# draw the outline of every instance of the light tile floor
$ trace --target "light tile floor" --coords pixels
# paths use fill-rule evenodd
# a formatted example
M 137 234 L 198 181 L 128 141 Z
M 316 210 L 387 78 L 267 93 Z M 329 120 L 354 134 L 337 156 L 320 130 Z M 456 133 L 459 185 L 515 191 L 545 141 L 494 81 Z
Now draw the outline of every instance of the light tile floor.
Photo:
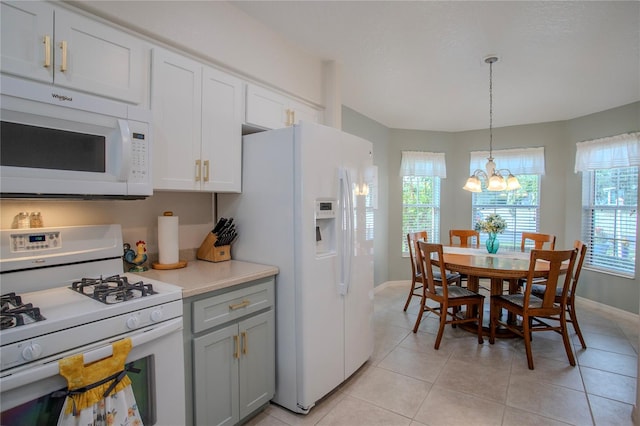
M 636 395 L 638 343 L 638 323 L 625 316 L 614 317 L 590 306 L 578 305 L 578 316 L 588 348 L 583 351 L 576 336 L 571 334 L 578 365 L 574 368 L 569 365 L 560 336 L 552 332 L 534 333 L 533 350 L 535 370 L 528 370 L 522 339 L 501 339 L 491 346 L 486 338 L 484 345 L 478 345 L 476 335 L 447 326 L 440 349 L 433 350 L 438 318 L 426 315 L 417 334 L 411 333 L 419 303 L 416 297 L 406 314 L 402 310 L 409 287 L 395 284 L 377 292 L 375 299 L 375 347 L 373 356 L 358 372 L 331 394 L 318 403 L 305 417 L 272 404 L 248 422 L 253 426 L 340 425 L 348 426 L 369 425 L 518 425 L 632 425 L 631 414 Z

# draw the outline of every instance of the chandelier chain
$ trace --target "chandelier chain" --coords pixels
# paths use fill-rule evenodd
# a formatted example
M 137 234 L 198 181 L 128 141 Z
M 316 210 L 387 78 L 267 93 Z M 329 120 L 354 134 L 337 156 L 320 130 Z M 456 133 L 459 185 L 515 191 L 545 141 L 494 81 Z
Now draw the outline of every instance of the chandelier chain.
M 490 136 L 490 158 L 494 158 L 492 156 L 492 126 L 493 106 L 492 108 L 493 102 L 493 98 L 492 91 L 493 87 L 492 82 L 492 66 L 494 61 L 489 61 L 490 72 L 489 73 L 489 100 L 490 106 L 489 110 L 490 120 L 489 126 Z

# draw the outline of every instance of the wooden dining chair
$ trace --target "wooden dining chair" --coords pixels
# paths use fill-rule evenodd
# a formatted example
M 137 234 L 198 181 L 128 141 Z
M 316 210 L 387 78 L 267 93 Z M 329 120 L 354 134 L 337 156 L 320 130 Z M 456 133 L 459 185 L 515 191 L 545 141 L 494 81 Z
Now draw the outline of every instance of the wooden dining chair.
M 424 311 L 435 313 L 439 318 L 439 328 L 434 347 L 438 349 L 443 335 L 445 324 L 457 325 L 462 323 L 477 322 L 478 343 L 483 344 L 483 326 L 482 328 L 484 296 L 457 285 L 436 285 L 434 270 L 439 271 L 442 277 L 446 274 L 443 259 L 443 249 L 441 244 L 433 244 L 422 241 L 416 243 L 417 260 L 422 270 L 427 272 L 421 276 L 423 293 L 420 310 L 412 332 L 417 333 Z M 439 305 L 432 307 L 427 304 L 428 299 L 434 301 Z M 460 307 L 466 305 L 466 314 L 460 311 Z M 475 311 L 474 316 L 468 314 Z
M 531 250 L 527 282 L 532 282 L 535 276 L 536 264 L 539 260 L 549 262 L 548 276 L 543 285 L 546 287 L 542 299 L 532 294 L 532 285 L 525 286 L 524 293 L 497 295 L 491 295 L 490 344 L 495 343 L 496 329 L 498 325 L 506 328 L 524 339 L 528 365 L 529 369 L 533 370 L 534 366 L 531 348 L 532 333 L 539 331 L 555 331 L 561 334 L 570 365 L 575 366 L 576 364 L 568 334 L 566 317 L 565 313 L 568 293 L 571 283 L 577 252 L 576 248 L 571 250 Z M 522 317 L 521 323 L 507 320 L 503 322 L 501 314 L 503 308 L 511 314 Z M 567 270 L 562 280 L 562 263 L 569 261 Z M 556 293 L 558 288 L 562 289 L 560 302 L 556 302 Z M 558 325 L 547 324 L 544 319 L 558 320 Z
M 576 291 L 583 263 L 587 252 L 588 246 L 581 241 L 577 240 L 574 243 L 574 249 L 578 251 L 576 265 L 573 274 L 571 285 L 567 295 L 566 306 L 567 322 L 571 322 L 583 348 L 586 349 L 587 347 L 579 326 L 575 309 L 575 303 Z M 532 294 L 540 298 L 544 297 L 545 285 L 533 284 L 532 289 Z M 561 303 L 562 295 L 562 289 L 557 288 L 556 291 L 555 303 Z
M 556 239 L 555 235 L 549 234 L 537 233 L 523 232 L 521 240 L 521 251 L 524 252 L 526 248 L 530 248 L 538 250 L 544 249 L 553 250 L 555 249 L 555 243 Z M 548 243 L 547 247 L 543 246 Z M 533 244 L 533 247 L 530 246 Z
M 421 300 L 423 296 L 422 289 L 422 271 L 416 259 L 416 248 L 415 243 L 421 240 L 427 242 L 427 231 L 417 231 L 419 232 L 408 233 L 407 236 L 408 249 L 411 266 L 411 287 L 403 310 L 406 312 L 413 296 L 419 297 Z M 461 287 L 461 276 L 457 273 L 447 273 L 446 275 L 447 283 L 454 283 Z M 439 271 L 437 271 L 434 276 L 435 281 L 440 285 L 442 284 L 442 278 Z
M 463 229 L 453 229 L 449 231 L 449 244 L 452 245 L 458 244 L 461 247 L 473 247 L 478 248 L 480 244 L 480 235 L 479 231 Z M 473 241 L 475 237 L 475 242 Z
M 462 229 L 453 229 L 449 231 L 449 244 L 452 246 L 456 244 L 461 247 L 468 247 L 479 248 L 480 244 L 480 235 L 479 231 L 474 230 Z M 461 273 L 461 282 L 468 282 L 468 275 Z
M 543 249 L 554 250 L 556 237 L 551 234 L 536 233 L 530 232 L 523 232 L 521 238 L 521 251 L 525 252 L 526 248 L 539 250 Z M 521 292 L 526 280 L 521 278 L 517 283 L 517 288 L 510 287 L 510 292 Z M 538 278 L 533 282 L 544 282 L 545 278 Z

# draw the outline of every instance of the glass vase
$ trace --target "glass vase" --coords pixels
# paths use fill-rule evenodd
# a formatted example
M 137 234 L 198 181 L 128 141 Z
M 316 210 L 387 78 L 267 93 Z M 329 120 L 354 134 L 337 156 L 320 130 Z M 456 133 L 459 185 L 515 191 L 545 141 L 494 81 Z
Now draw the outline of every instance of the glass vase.
M 499 241 L 497 238 L 497 234 L 492 232 L 488 233 L 488 238 L 486 241 L 486 246 L 488 253 L 489 253 L 493 254 L 498 252 L 499 247 Z

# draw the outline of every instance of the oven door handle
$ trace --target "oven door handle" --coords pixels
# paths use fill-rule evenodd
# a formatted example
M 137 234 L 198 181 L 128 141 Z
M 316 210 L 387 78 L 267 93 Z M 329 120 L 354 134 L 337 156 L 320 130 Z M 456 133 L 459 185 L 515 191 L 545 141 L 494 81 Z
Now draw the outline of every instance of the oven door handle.
M 5 377 L 0 378 L 0 387 L 3 392 L 31 383 L 33 383 L 59 374 L 59 366 L 58 361 L 68 356 L 77 354 L 69 351 L 68 353 L 56 355 L 54 359 L 46 360 L 44 364 L 36 365 L 28 364 L 24 370 L 9 375 Z M 148 331 L 131 335 L 132 345 L 132 349 L 155 340 L 176 331 L 182 330 L 183 326 L 182 317 L 169 320 Z M 91 363 L 110 356 L 114 353 L 111 343 L 83 354 L 85 364 Z M 113 342 L 130 336 L 126 336 L 111 340 Z

